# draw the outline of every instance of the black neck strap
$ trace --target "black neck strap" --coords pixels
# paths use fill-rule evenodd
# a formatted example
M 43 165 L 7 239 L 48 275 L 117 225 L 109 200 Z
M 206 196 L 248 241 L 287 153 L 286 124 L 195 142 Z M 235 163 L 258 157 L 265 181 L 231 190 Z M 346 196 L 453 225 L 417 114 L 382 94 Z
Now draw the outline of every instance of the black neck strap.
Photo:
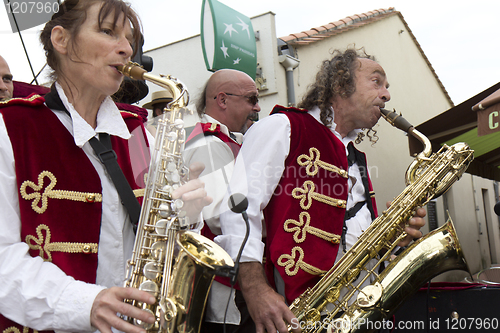
M 109 133 L 99 133 L 99 141 L 96 137 L 92 137 L 89 142 L 97 156 L 106 169 L 114 184 L 116 189 L 120 196 L 122 203 L 128 211 L 135 233 L 139 219 L 141 207 L 132 189 L 118 163 L 116 154 L 112 148 L 111 139 Z M 65 112 L 70 115 L 61 100 L 55 88 L 55 85 L 53 85 L 50 92 L 43 97 L 45 97 L 46 105 L 51 109 Z

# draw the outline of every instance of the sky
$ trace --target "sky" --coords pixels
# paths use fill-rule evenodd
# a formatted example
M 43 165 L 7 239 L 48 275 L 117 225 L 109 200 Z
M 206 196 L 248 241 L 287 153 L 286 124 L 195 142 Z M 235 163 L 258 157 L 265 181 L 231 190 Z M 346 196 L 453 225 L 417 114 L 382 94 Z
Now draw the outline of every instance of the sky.
M 453 1 L 449 0 L 317 0 L 313 1 L 295 0 L 221 0 L 219 1 L 249 17 L 269 12 L 275 13 L 277 37 L 281 37 L 333 22 L 348 16 L 364 13 L 376 9 L 385 9 L 393 7 L 402 14 L 451 98 L 456 105 L 479 93 L 500 81 L 500 27 L 498 17 L 500 10 L 500 0 Z M 141 17 L 145 38 L 144 51 L 199 34 L 202 0 L 128 0 Z M 11 32 L 5 6 L 0 9 L 0 55 L 7 60 L 15 80 L 31 82 L 33 77 L 19 35 Z M 46 62 L 43 51 L 38 42 L 38 35 L 43 25 L 21 32 L 35 73 L 39 72 Z M 387 45 L 389 51 L 392 45 Z

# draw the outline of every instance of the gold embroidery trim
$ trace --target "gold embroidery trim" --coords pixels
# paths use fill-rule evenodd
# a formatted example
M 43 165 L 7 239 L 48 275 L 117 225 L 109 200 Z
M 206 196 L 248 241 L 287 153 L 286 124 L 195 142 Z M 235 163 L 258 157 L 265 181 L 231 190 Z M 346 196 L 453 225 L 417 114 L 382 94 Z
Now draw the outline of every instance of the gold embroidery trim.
M 133 192 L 136 198 L 137 197 L 144 197 L 145 193 L 145 189 L 135 189 L 137 190 L 133 190 Z
M 62 199 L 85 202 L 91 203 L 96 202 L 102 202 L 102 194 L 98 193 L 90 193 L 61 190 L 54 190 L 57 180 L 53 173 L 47 171 L 42 171 L 38 177 L 38 185 L 31 181 L 24 181 L 21 186 L 20 189 L 21 196 L 26 200 L 33 200 L 31 206 L 34 211 L 40 214 L 44 213 L 47 209 L 48 205 L 48 198 L 55 199 Z M 45 177 L 49 178 L 50 182 L 44 189 L 44 179 Z M 27 188 L 30 188 L 35 192 L 27 193 Z M 41 200 L 41 206 L 39 204 Z
M 48 226 L 44 224 L 41 224 L 36 228 L 37 238 L 32 235 L 27 235 L 25 241 L 28 245 L 30 249 L 39 251 L 39 256 L 45 261 L 52 261 L 52 252 L 77 253 L 83 253 L 87 254 L 92 253 L 98 253 L 98 243 L 73 243 L 67 242 L 51 243 L 51 234 L 50 230 Z M 45 238 L 42 231 L 45 231 L 46 236 Z
M 122 113 L 124 113 L 132 115 L 135 117 L 139 117 L 139 115 L 133 112 L 125 110 L 118 110 Z
M 23 97 L 19 97 L 8 99 L 1 101 L 0 100 L 0 104 L 7 104 L 13 101 L 18 100 L 28 101 L 31 102 L 42 96 L 35 94 L 29 98 Z
M 309 150 L 309 156 L 305 154 L 300 155 L 297 159 L 298 164 L 301 166 L 305 166 L 307 175 L 312 176 L 317 174 L 320 167 L 325 170 L 336 173 L 347 179 L 348 177 L 348 172 L 334 165 L 324 162 L 320 160 L 320 153 L 317 148 L 311 147 Z
M 17 327 L 13 326 L 4 330 L 2 333 L 21 333 L 20 331 Z M 23 333 L 28 333 L 30 329 L 30 328 L 27 327 L 25 325 L 23 328 Z M 33 333 L 38 333 L 38 331 L 33 329 L 32 328 Z
M 304 250 L 300 247 L 296 246 L 291 249 L 292 255 L 283 254 L 279 257 L 277 262 L 281 267 L 285 267 L 285 271 L 288 276 L 295 276 L 298 272 L 299 268 L 310 274 L 315 275 L 322 275 L 327 272 L 308 264 L 303 261 L 304 255 Z M 298 259 L 296 259 L 298 254 Z
M 336 244 L 340 243 L 340 236 L 332 233 L 329 233 L 323 230 L 310 226 L 310 214 L 306 212 L 301 212 L 299 216 L 299 221 L 291 219 L 287 219 L 284 224 L 284 230 L 291 233 L 294 233 L 293 238 L 296 243 L 301 243 L 305 241 L 307 233 L 309 233 L 327 241 Z
M 214 132 L 216 130 L 217 126 L 217 124 L 215 123 L 211 123 L 211 125 L 209 129 L 209 131 Z
M 332 198 L 328 196 L 321 194 L 315 192 L 315 184 L 311 181 L 305 181 L 302 188 L 298 187 L 292 190 L 292 196 L 296 199 L 300 199 L 300 205 L 302 209 L 307 210 L 311 207 L 312 203 L 312 198 L 323 203 L 336 207 L 345 208 L 346 206 L 346 201 L 344 200 Z

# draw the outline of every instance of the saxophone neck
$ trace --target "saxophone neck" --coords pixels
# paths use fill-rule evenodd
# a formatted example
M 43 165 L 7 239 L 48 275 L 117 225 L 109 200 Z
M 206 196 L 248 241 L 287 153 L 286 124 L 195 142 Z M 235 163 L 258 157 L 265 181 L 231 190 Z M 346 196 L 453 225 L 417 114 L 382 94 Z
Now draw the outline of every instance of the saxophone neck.
M 393 126 L 407 133 L 415 138 L 422 143 L 423 147 L 424 147 L 422 151 L 415 156 L 415 160 L 413 162 L 408 168 L 406 175 L 406 184 L 408 185 L 414 182 L 416 177 L 416 173 L 419 166 L 427 162 L 432 153 L 432 145 L 429 139 L 425 135 L 420 132 L 411 124 L 400 114 L 398 114 L 394 111 L 389 111 L 384 109 L 380 109 L 381 116 Z
M 417 156 L 417 159 L 428 158 L 432 153 L 432 145 L 429 139 L 425 135 L 420 132 L 411 124 L 400 114 L 398 114 L 394 111 L 389 111 L 384 109 L 380 109 L 381 115 L 384 119 L 392 125 L 414 137 L 423 144 L 424 148 Z
M 186 107 L 189 103 L 189 94 L 184 85 L 175 78 L 171 76 L 157 76 L 147 72 L 137 63 L 130 62 L 125 65 L 116 67 L 123 75 L 136 80 L 148 81 L 168 90 L 172 93 L 173 99 L 167 106 L 167 109 L 181 108 Z
M 432 145 L 429 139 L 423 134 L 417 130 L 413 127 L 407 132 L 423 144 L 424 148 L 416 157 L 418 159 L 424 159 L 430 157 L 432 153 Z

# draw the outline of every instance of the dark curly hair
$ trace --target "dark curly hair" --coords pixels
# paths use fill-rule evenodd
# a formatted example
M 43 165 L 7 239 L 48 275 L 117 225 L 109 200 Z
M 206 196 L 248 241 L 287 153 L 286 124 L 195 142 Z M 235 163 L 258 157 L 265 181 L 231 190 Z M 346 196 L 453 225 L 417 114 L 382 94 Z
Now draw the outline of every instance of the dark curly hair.
M 306 94 L 297 107 L 310 110 L 317 105 L 320 109 L 320 119 L 324 125 L 330 127 L 333 119 L 332 114 L 332 98 L 339 96 L 342 98 L 349 98 L 355 91 L 356 87 L 355 76 L 355 72 L 358 66 L 358 58 L 363 58 L 375 60 L 375 58 L 367 54 L 364 49 L 357 50 L 353 48 L 349 48 L 344 51 L 336 50 L 332 52 L 332 59 L 323 61 L 320 69 L 316 75 L 315 82 L 309 86 Z M 373 143 L 377 141 L 376 131 L 372 129 L 368 129 L 367 135 Z M 365 134 L 361 133 L 355 143 L 361 142 Z
M 98 15 L 99 27 L 109 15 L 113 15 L 113 23 L 116 24 L 122 12 L 124 15 L 124 20 L 128 19 L 131 22 L 134 42 L 132 46 L 134 50 L 134 54 L 139 48 L 141 40 L 141 31 L 142 29 L 140 21 L 137 15 L 127 2 L 120 0 L 66 0 L 60 6 L 59 11 L 52 16 L 51 20 L 47 22 L 40 34 L 40 41 L 45 51 L 47 63 L 52 69 L 51 78 L 55 80 L 62 75 L 60 66 L 60 62 L 51 41 L 51 34 L 54 27 L 60 26 L 69 31 L 72 38 L 70 44 L 74 54 L 78 57 L 75 51 L 75 38 L 78 34 L 83 23 L 87 17 L 87 12 L 90 7 L 97 3 L 103 3 Z

